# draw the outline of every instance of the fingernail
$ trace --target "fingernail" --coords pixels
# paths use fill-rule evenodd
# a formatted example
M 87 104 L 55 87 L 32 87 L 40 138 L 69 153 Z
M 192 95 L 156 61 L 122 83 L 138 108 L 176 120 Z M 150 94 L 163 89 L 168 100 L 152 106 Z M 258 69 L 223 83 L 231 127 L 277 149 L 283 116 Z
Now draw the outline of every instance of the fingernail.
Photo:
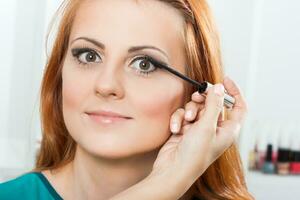
M 185 113 L 185 118 L 191 118 L 192 116 L 192 112 L 193 111 L 189 110 Z
M 214 90 L 215 94 L 220 95 L 218 96 L 223 96 L 224 92 L 224 86 L 221 84 L 217 84 L 214 86 Z
M 171 131 L 173 132 L 177 132 L 178 130 L 178 124 L 177 123 L 173 123 L 171 126 Z

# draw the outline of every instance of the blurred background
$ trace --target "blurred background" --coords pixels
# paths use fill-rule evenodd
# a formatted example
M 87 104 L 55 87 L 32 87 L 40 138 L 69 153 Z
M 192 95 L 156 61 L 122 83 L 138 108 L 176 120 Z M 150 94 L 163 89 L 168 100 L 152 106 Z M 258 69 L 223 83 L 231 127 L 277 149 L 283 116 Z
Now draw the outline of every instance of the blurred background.
M 221 36 L 225 72 L 240 85 L 249 105 L 249 113 L 241 134 L 239 145 L 244 166 L 249 190 L 258 200 L 271 199 L 277 200 L 285 198 L 291 200 L 300 199 L 300 121 L 299 117 L 300 107 L 300 92 L 299 88 L 300 70 L 300 12 L 300 1 L 294 0 L 281 1 L 277 0 L 208 0 L 213 10 Z M 0 61 L 0 182 L 5 181 L 33 168 L 35 156 L 41 136 L 39 117 L 39 89 L 46 58 L 46 35 L 53 15 L 60 4 L 62 0 L 29 0 L 25 1 L 11 0 L 0 0 Z

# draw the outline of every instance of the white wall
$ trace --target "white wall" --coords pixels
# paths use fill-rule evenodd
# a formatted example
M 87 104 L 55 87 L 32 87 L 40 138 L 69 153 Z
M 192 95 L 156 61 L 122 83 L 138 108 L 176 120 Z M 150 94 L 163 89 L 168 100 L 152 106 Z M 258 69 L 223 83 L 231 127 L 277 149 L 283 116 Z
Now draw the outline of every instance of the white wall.
M 32 168 L 34 160 L 34 153 L 36 146 L 36 138 L 40 133 L 38 113 L 39 99 L 38 95 L 43 68 L 45 61 L 45 35 L 50 19 L 58 5 L 59 1 L 46 1 L 34 0 L 20 1 L 14 0 L 6 1 L 2 0 L 0 3 L 0 21 L 1 33 L 0 42 L 1 46 L 0 53 L 0 58 L 2 62 L 0 65 L 0 94 L 1 92 L 0 104 L 0 182 L 4 178 Z
M 0 94 L 1 92 L 0 101 L 1 99 L 0 108 L 1 112 L 0 119 L 0 130 L 1 136 L 8 133 L 6 131 L 8 128 L 8 121 L 7 114 L 9 109 L 7 105 L 9 104 L 10 87 L 11 77 L 7 75 L 11 73 L 11 68 L 13 57 L 13 50 L 15 27 L 14 28 L 15 18 L 15 1 L 0 1 L 0 8 L 6 8 L 1 10 L 0 15 L 0 27 L 7 27 L 5 29 L 1 28 L 1 33 L 0 42 L 1 46 L 0 53 L 0 58 L 2 62 L 0 65 Z M 3 143 L 0 147 L 1 148 L 0 152 L 4 152 Z M 4 156 L 0 156 L 1 159 Z

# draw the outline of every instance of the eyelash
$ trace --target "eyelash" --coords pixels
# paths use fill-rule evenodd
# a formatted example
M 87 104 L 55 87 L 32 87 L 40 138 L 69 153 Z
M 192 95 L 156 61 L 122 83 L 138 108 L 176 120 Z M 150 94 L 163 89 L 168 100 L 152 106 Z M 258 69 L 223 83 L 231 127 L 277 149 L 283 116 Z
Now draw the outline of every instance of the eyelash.
M 75 48 L 71 50 L 71 52 L 73 56 L 79 64 L 85 66 L 89 67 L 89 65 L 93 63 L 98 63 L 96 62 L 83 62 L 80 60 L 80 56 L 81 56 L 85 53 L 92 53 L 96 56 L 101 59 L 101 58 L 97 52 L 96 50 L 89 48 Z M 146 59 L 148 58 L 152 58 L 150 59 L 157 60 L 152 57 L 148 55 L 144 54 L 141 54 L 143 55 L 134 58 L 132 62 L 129 64 L 131 64 L 138 60 L 146 60 L 151 64 L 152 64 L 154 68 L 153 70 L 149 71 L 144 71 L 136 69 L 135 71 L 140 75 L 147 76 L 151 73 L 157 70 L 157 67 L 154 66 L 155 65 Z
M 80 65 L 83 65 L 88 67 L 90 63 L 86 63 L 81 61 L 79 58 L 82 54 L 87 53 L 92 53 L 96 55 L 96 56 L 100 58 L 100 57 L 97 52 L 96 50 L 89 48 L 85 48 L 85 47 L 83 48 L 75 48 L 71 50 L 71 52 L 73 56 Z

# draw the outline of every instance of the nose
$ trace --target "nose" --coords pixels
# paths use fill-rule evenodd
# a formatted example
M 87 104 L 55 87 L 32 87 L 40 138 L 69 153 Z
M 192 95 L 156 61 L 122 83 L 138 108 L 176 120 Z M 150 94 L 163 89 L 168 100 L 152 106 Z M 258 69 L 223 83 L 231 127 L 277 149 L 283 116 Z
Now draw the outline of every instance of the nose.
M 95 88 L 95 94 L 102 97 L 115 99 L 119 99 L 123 97 L 124 96 L 124 92 L 122 78 L 122 70 L 118 69 L 118 67 L 114 67 L 117 65 L 111 66 L 113 65 L 105 65 L 99 72 L 96 79 Z

